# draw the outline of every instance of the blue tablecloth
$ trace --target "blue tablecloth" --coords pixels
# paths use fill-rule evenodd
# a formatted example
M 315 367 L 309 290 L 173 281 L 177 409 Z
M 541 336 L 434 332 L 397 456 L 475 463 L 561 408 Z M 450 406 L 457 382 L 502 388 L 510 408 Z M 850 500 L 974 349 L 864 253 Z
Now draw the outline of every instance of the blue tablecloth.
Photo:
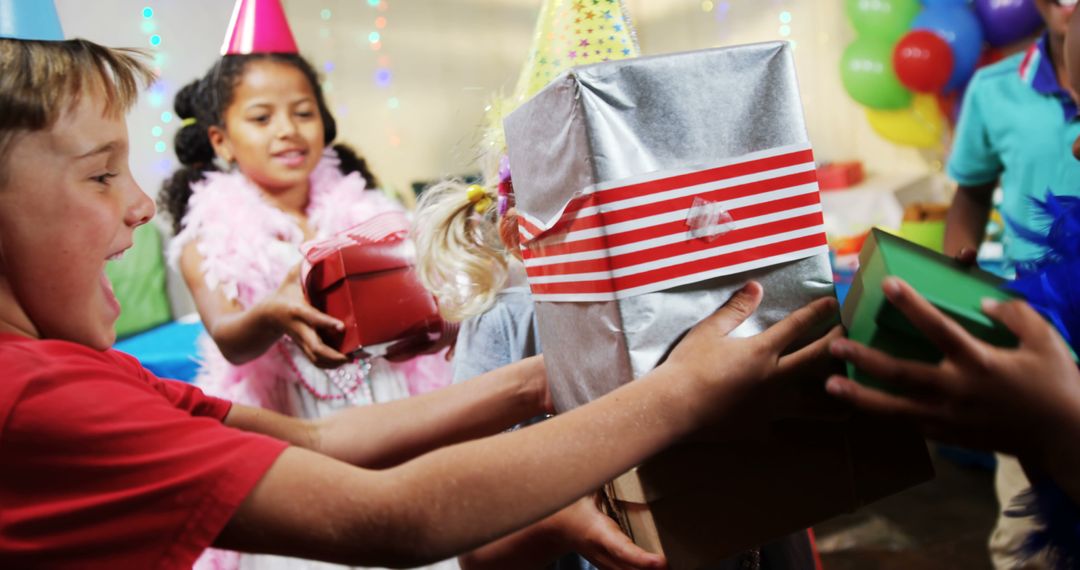
M 195 377 L 198 369 L 196 340 L 205 330 L 200 320 L 183 319 L 169 323 L 125 339 L 117 343 L 114 348 L 135 357 L 149 370 L 159 377 L 191 382 Z

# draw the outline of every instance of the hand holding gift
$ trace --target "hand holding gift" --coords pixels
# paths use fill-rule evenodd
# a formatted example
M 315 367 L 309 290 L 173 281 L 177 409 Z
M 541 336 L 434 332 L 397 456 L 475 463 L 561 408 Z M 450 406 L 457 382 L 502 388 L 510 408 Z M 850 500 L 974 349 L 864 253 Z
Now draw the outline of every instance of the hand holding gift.
M 591 493 L 552 515 L 522 530 L 461 556 L 458 560 L 463 570 L 500 570 L 506 568 L 514 568 L 523 570 L 547 568 L 561 556 L 576 552 L 600 569 L 662 570 L 668 567 L 663 556 L 649 553 L 634 544 L 610 517 L 603 513 L 598 506 L 599 496 Z
M 346 356 L 324 343 L 320 335 L 319 330 L 340 331 L 345 327 L 342 322 L 312 307 L 305 298 L 299 279 L 301 267 L 299 264 L 292 269 L 276 292 L 262 302 L 258 306 L 266 326 L 277 329 L 292 339 L 310 361 L 320 367 L 332 369 L 349 361 Z
M 837 306 L 835 299 L 828 297 L 820 298 L 795 311 L 763 332 L 751 337 L 728 336 L 756 311 L 765 294 L 760 284 L 752 281 L 734 294 L 722 308 L 696 326 L 682 339 L 662 366 L 676 368 L 677 375 L 689 377 L 698 388 L 696 393 L 710 395 L 700 400 L 707 403 L 709 414 L 725 425 L 718 426 L 733 434 L 744 435 L 757 429 L 766 433 L 769 423 L 786 413 L 779 405 L 791 399 L 789 394 L 810 378 L 823 379 L 831 359 L 828 353 L 828 345 L 842 333 L 838 326 L 809 345 L 793 351 L 792 347 L 804 337 L 807 330 L 819 329 L 834 319 Z M 713 399 L 728 407 L 717 408 L 713 403 Z
M 389 212 L 377 216 L 338 235 L 307 244 L 302 248 L 307 261 L 302 279 L 305 293 L 313 306 L 339 319 L 343 326 L 335 330 L 322 329 L 324 342 L 344 354 L 388 357 L 399 360 L 440 349 L 453 340 L 454 329 L 441 319 L 434 297 L 421 285 L 413 269 L 416 254 L 407 236 L 409 224 L 403 212 Z
M 996 347 L 978 339 L 945 315 L 900 278 L 885 279 L 882 288 L 889 301 L 945 355 L 937 364 L 900 359 L 848 340 L 838 340 L 831 345 L 834 355 L 847 359 L 887 385 L 901 389 L 904 395 L 891 395 L 838 376 L 829 380 L 828 391 L 867 411 L 911 419 L 921 426 L 931 437 L 976 448 L 1000 450 L 1013 454 L 1044 456 L 1068 426 L 1080 422 L 1080 373 L 1062 337 L 1029 305 L 1021 301 L 983 303 L 984 314 L 1007 327 L 1020 340 L 1017 348 Z

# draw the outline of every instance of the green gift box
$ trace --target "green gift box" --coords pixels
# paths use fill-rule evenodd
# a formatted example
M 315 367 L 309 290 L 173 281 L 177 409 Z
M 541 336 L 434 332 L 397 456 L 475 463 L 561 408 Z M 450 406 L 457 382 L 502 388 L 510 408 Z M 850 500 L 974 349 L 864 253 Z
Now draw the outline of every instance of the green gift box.
M 1002 346 L 1017 346 L 1017 338 L 1003 325 L 993 320 L 982 312 L 981 303 L 984 298 L 1006 301 L 1018 297 L 1003 288 L 1004 280 L 975 267 L 963 266 L 951 258 L 896 236 L 875 228 L 865 242 L 859 256 L 860 266 L 842 309 L 842 321 L 851 339 L 896 357 L 934 363 L 941 360 L 943 354 L 886 299 L 881 287 L 885 277 L 894 276 L 903 279 L 938 309 L 973 335 L 991 344 Z M 888 388 L 849 362 L 847 375 L 858 382 L 887 390 Z

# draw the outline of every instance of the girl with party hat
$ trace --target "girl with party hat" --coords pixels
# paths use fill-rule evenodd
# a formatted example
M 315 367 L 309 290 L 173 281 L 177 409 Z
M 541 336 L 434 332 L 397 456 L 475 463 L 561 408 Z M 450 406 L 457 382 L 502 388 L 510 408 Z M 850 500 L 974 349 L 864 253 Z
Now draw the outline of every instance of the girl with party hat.
M 327 106 L 315 70 L 300 56 L 279 0 L 237 0 L 223 47 L 223 55 L 204 77 L 184 87 L 176 96 L 175 109 L 184 122 L 175 139 L 176 154 L 184 166 L 165 183 L 160 200 L 172 218 L 177 235 L 170 245 L 170 260 L 184 276 L 209 334 L 200 341 L 201 369 L 195 383 L 212 395 L 298 417 L 318 419 L 344 407 L 390 401 L 431 390 L 449 383 L 449 366 L 442 354 L 423 355 L 395 363 L 381 357 L 354 362 L 321 341 L 318 330 L 340 328 L 343 323 L 311 307 L 303 296 L 299 276 L 302 243 L 335 234 L 382 213 L 401 209 L 373 188 L 376 182 L 364 161 L 345 145 L 330 146 L 336 138 L 336 123 Z M 244 560 L 234 553 L 213 551 L 207 567 L 312 568 L 311 563 L 261 557 Z M 450 561 L 435 568 L 456 568 Z M 217 162 L 229 165 L 226 171 L 218 170 Z

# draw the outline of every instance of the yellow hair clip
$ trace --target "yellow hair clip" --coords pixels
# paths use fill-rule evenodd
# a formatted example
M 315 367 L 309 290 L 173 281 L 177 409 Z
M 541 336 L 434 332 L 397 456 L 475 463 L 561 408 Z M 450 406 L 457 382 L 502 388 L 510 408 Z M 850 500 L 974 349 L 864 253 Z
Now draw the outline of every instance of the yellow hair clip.
M 473 204 L 474 211 L 479 214 L 485 213 L 494 203 L 492 199 L 484 188 L 476 184 L 468 186 L 466 195 L 469 202 Z
M 182 120 L 181 123 L 182 126 L 189 126 L 194 125 L 197 123 L 197 119 L 194 117 L 190 117 Z

